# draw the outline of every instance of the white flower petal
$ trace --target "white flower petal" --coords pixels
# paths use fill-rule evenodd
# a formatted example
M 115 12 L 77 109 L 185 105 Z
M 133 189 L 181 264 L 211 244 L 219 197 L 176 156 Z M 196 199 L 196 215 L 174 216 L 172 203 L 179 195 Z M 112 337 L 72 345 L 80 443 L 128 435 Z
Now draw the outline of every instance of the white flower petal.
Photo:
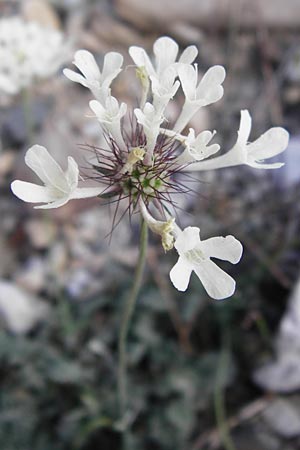
M 197 171 L 218 169 L 226 167 L 230 167 L 244 164 L 257 169 L 278 169 L 285 164 L 280 162 L 270 163 L 263 162 L 266 159 L 275 156 L 285 150 L 288 146 L 289 134 L 286 130 L 280 127 L 275 127 L 270 129 L 252 143 L 248 143 L 252 122 L 250 114 L 247 110 L 242 110 L 237 140 L 235 144 L 227 153 L 215 158 L 187 166 L 182 170 L 189 171 Z
M 123 57 L 120 53 L 116 52 L 110 52 L 105 55 L 104 60 L 102 75 L 102 78 L 103 86 L 107 88 L 109 87 L 111 83 L 121 71 L 121 67 L 123 62 Z
M 70 200 L 70 196 L 68 195 L 65 196 L 60 198 L 50 203 L 48 203 L 44 205 L 35 206 L 34 208 L 37 209 L 54 209 L 62 206 L 66 204 Z
M 106 120 L 106 110 L 99 101 L 95 100 L 91 100 L 89 103 L 89 105 L 91 109 L 94 113 L 99 121 L 101 122 Z
M 145 115 L 141 109 L 137 108 L 135 108 L 134 111 L 134 113 L 139 124 L 144 125 L 142 126 L 146 125 L 146 120 Z
M 47 187 L 31 183 L 18 180 L 16 180 L 11 183 L 11 189 L 14 194 L 20 199 L 26 202 L 31 203 L 43 203 L 43 202 L 47 203 L 56 200 L 55 194 L 51 193 Z
M 153 86 L 154 90 L 164 92 L 162 91 L 168 92 L 173 89 L 174 85 L 174 81 L 176 77 L 176 71 L 174 67 L 172 66 L 168 66 L 164 71 L 163 75 L 159 78 L 155 77 L 156 76 L 151 76 L 152 88 Z
M 192 64 L 198 54 L 198 50 L 196 46 L 192 45 L 185 49 L 179 59 L 179 63 L 188 64 Z
M 235 280 L 229 275 L 216 265 L 212 260 L 206 260 L 197 266 L 193 266 L 193 268 L 210 297 L 214 299 L 219 300 L 224 299 L 230 297 L 234 293 L 236 284 Z
M 153 98 L 153 104 L 158 114 L 163 114 L 163 113 L 171 98 L 173 98 L 177 91 L 181 83 L 178 80 L 174 82 L 176 75 L 176 69 L 172 66 L 168 66 L 164 71 L 163 75 L 159 79 L 155 77 L 151 77 L 151 82 L 154 100 Z
M 174 245 L 179 254 L 182 254 L 191 250 L 197 245 L 200 243 L 200 230 L 198 227 L 194 227 L 188 226 L 190 227 L 186 227 L 183 231 L 179 232 Z
M 64 173 L 61 168 L 49 153 L 45 147 L 38 145 L 33 145 L 26 153 L 25 158 L 25 162 L 37 175 L 46 185 L 54 187 L 63 192 L 68 193 L 69 191 L 69 187 Z
M 125 150 L 127 148 L 122 135 L 121 128 L 121 118 L 125 115 L 127 108 L 127 104 L 123 103 L 119 106 L 117 99 L 111 96 L 106 99 L 105 109 L 98 101 L 94 100 L 89 103 L 90 106 L 96 115 L 97 118 L 102 125 L 105 126 L 107 132 L 110 133 L 113 138 L 117 144 L 120 148 Z
M 164 36 L 156 40 L 153 47 L 154 54 L 156 58 L 157 72 L 159 75 L 163 73 L 164 70 L 172 64 L 174 64 L 178 53 L 178 44 L 174 40 L 169 37 Z
M 126 114 L 127 110 L 127 104 L 123 102 L 122 102 L 119 108 L 119 113 L 118 111 L 119 117 L 120 118 L 121 118 Z
M 115 97 L 111 96 L 109 96 L 106 101 L 106 104 L 105 104 L 107 112 L 112 119 L 115 118 L 120 118 L 122 113 L 124 112 L 124 105 L 127 105 L 124 103 L 122 103 L 120 108 L 118 101 Z M 125 111 L 126 113 L 126 108 Z
M 276 156 L 282 152 L 287 148 L 289 139 L 289 133 L 284 129 L 280 127 L 273 127 L 267 131 L 256 140 L 252 143 L 247 146 L 247 151 L 250 158 L 259 161 Z
M 135 46 L 131 46 L 129 49 L 129 53 L 135 64 L 139 67 L 145 67 L 146 70 L 149 76 L 153 76 L 155 75 L 155 71 L 153 67 L 152 63 L 149 57 L 143 48 Z
M 170 278 L 175 288 L 179 290 L 180 291 L 186 291 L 186 290 L 188 286 L 193 267 L 186 261 L 184 257 L 180 256 L 177 262 L 173 267 L 170 272 Z
M 95 187 L 78 187 L 73 191 L 71 195 L 71 199 L 81 199 L 85 198 L 96 197 L 101 194 L 104 190 L 103 187 L 99 188 Z
M 202 79 L 197 89 L 197 99 L 202 101 L 202 107 L 210 104 L 216 102 L 222 98 L 224 91 L 222 84 L 225 78 L 226 74 L 224 67 L 216 65 L 207 70 Z
M 197 160 L 201 160 L 205 158 L 207 158 L 212 155 L 219 151 L 220 147 L 218 144 L 216 144 L 208 145 L 210 141 L 213 137 L 215 133 L 213 133 L 209 130 L 205 130 L 199 134 L 198 135 L 194 140 L 190 142 L 190 154 Z M 190 134 L 190 138 L 191 140 L 191 136 Z
M 215 237 L 202 241 L 201 242 L 201 249 L 207 257 L 212 257 L 231 262 L 233 265 L 239 262 L 242 255 L 243 249 L 242 245 L 233 235 L 229 235 L 225 237 Z
M 76 162 L 73 158 L 69 156 L 68 159 L 68 167 L 65 173 L 65 174 L 70 190 L 74 190 L 77 186 L 78 185 L 79 171 L 78 166 Z
M 87 79 L 96 80 L 100 81 L 101 77 L 101 74 L 98 66 L 94 57 L 89 51 L 85 50 L 78 50 L 75 54 L 75 58 L 73 63 L 77 66 L 77 67 Z
M 254 162 L 248 162 L 247 165 L 253 168 L 260 169 L 278 169 L 284 166 L 286 164 L 284 163 L 279 163 L 281 162 L 275 163 L 269 163 L 261 162 L 261 163 L 253 161 Z
M 220 150 L 220 146 L 217 144 L 213 144 L 209 146 L 204 146 L 204 144 L 201 148 L 200 146 L 195 147 L 191 147 L 186 151 L 188 152 L 190 157 L 188 161 L 185 162 L 188 163 L 195 161 L 201 161 L 211 156 L 216 153 Z
M 191 100 L 195 99 L 197 82 L 198 80 L 198 72 L 196 68 L 190 65 L 182 65 L 178 68 L 178 72 L 182 87 L 184 93 L 186 98 L 189 100 Z
M 237 144 L 238 144 L 242 147 L 246 147 L 250 135 L 252 123 L 252 120 L 250 114 L 248 110 L 241 110 L 240 115 L 240 127 L 239 125 Z
M 208 130 L 202 131 L 204 132 L 199 133 L 192 144 L 195 147 L 204 145 L 206 146 L 210 141 L 213 137 L 214 135 L 215 134 Z
M 66 68 L 66 69 L 63 70 L 63 74 L 71 81 L 79 83 L 85 87 L 88 87 L 88 84 L 86 80 L 81 74 L 77 73 L 72 70 Z

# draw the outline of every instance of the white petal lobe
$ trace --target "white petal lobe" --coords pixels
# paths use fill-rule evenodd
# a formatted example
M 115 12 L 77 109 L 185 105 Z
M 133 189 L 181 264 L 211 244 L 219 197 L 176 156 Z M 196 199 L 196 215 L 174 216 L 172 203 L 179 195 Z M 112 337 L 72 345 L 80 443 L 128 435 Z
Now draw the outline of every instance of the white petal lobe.
M 187 288 L 189 283 L 190 278 L 192 271 L 192 267 L 188 264 L 186 262 L 183 257 L 179 257 L 178 261 L 177 262 L 173 267 L 170 272 L 170 278 L 175 288 L 179 290 L 180 291 L 186 291 Z
M 211 257 L 231 262 L 233 264 L 237 264 L 240 260 L 242 255 L 243 249 L 242 244 L 233 236 L 229 235 L 225 237 L 214 237 L 201 242 L 201 248 L 205 254 Z
M 69 189 L 67 183 L 65 179 L 64 173 L 61 168 L 49 153 L 45 147 L 38 145 L 33 145 L 27 152 L 25 156 L 25 162 L 27 166 L 31 168 L 42 181 L 47 185 L 53 186 L 62 191 L 67 193 Z
M 45 186 L 40 186 L 32 183 L 16 180 L 11 183 L 11 189 L 14 194 L 20 199 L 26 202 L 32 203 L 49 202 L 53 201 L 57 198 L 52 194 L 49 191 Z
M 213 261 L 207 260 L 202 264 L 194 268 L 195 273 L 196 273 L 208 294 L 214 299 L 219 300 L 227 298 L 233 295 L 235 288 L 236 284 L 234 279 L 229 275 L 217 266 Z

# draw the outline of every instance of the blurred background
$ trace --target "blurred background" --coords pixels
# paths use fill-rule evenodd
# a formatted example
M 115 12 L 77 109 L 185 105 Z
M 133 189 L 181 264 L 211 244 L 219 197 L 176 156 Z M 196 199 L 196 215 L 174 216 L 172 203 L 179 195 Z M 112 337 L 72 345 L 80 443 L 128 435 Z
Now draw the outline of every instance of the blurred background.
M 15 198 L 10 191 L 10 182 L 16 178 L 35 182 L 36 178 L 24 164 L 24 153 L 33 142 L 44 145 L 63 166 L 70 154 L 84 167 L 85 155 L 80 144 L 99 144 L 102 130 L 88 108 L 89 91 L 63 77 L 61 67 L 70 67 L 74 51 L 83 48 L 90 50 L 101 64 L 105 52 L 114 50 L 122 53 L 128 66 L 113 85 L 114 95 L 135 106 L 138 95 L 134 69 L 127 52 L 129 45 L 139 45 L 151 53 L 154 40 L 163 34 L 173 37 L 182 48 L 195 43 L 199 49 L 198 65 L 201 73 L 215 63 L 226 66 L 225 95 L 221 101 L 202 110 L 191 122 L 196 131 L 217 129 L 217 142 L 227 149 L 236 141 L 240 109 L 249 109 L 253 118 L 252 139 L 273 126 L 284 126 L 290 133 L 290 147 L 277 159 L 286 165 L 278 171 L 254 170 L 247 166 L 200 174 L 197 187 L 201 194 L 179 200 L 188 213 L 181 219 L 184 225 L 200 226 L 203 237 L 232 234 L 244 243 L 245 251 L 241 263 L 228 269 L 237 282 L 237 290 L 233 298 L 219 303 L 210 299 L 194 277 L 186 294 L 179 293 L 170 284 L 168 273 L 177 258 L 174 251 L 163 256 L 159 240 L 151 236 L 144 283 L 131 326 L 129 348 L 129 397 L 131 402 L 132 450 L 199 450 L 203 449 L 248 450 L 292 450 L 300 448 L 300 225 L 299 221 L 300 141 L 300 0 L 201 0 L 88 0 L 8 1 L 0 0 L 1 19 L 16 15 L 63 33 L 64 59 L 55 70 L 26 87 L 26 100 L 20 91 L 13 94 L 0 87 L 0 366 L 0 448 L 4 450 L 69 450 L 120 449 L 120 436 L 116 423 L 116 346 L 123 303 L 131 284 L 138 243 L 138 221 L 123 219 L 109 240 L 113 210 L 97 199 L 76 200 L 59 209 L 41 212 Z M 0 58 L 0 73 L 6 62 Z

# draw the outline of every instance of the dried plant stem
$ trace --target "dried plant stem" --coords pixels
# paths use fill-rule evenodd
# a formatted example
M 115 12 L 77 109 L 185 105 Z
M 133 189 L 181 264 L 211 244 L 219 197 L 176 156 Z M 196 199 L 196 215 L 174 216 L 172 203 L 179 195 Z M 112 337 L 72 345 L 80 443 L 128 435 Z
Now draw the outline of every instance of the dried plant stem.
M 126 344 L 130 323 L 140 288 L 142 283 L 142 279 L 146 256 L 148 237 L 148 230 L 146 222 L 142 219 L 141 226 L 140 244 L 139 251 L 139 255 L 135 272 L 132 288 L 124 307 L 123 317 L 121 322 L 118 346 L 119 359 L 118 374 L 118 393 L 120 416 L 121 421 L 123 420 L 126 412 L 128 399 L 127 390 L 127 382 L 126 369 L 127 363 Z

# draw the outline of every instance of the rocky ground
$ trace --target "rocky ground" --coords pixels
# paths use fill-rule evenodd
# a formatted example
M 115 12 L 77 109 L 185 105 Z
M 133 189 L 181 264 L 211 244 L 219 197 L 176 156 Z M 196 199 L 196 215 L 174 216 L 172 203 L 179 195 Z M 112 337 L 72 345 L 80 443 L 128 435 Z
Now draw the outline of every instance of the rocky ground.
M 0 2 L 0 14 L 16 12 L 64 29 L 72 39 L 74 48 L 87 48 L 101 58 L 107 50 L 123 52 L 127 64 L 131 64 L 126 52 L 129 45 L 141 45 L 150 50 L 154 39 L 168 33 L 183 46 L 193 43 L 199 47 L 199 71 L 215 64 L 224 64 L 228 73 L 223 100 L 195 117 L 192 125 L 198 130 L 217 129 L 220 142 L 226 149 L 235 139 L 240 109 L 248 108 L 254 118 L 253 136 L 257 136 L 271 126 L 284 125 L 291 134 L 291 145 L 283 156 L 286 166 L 278 172 L 257 171 L 244 167 L 201 176 L 192 182 L 198 194 L 178 199 L 188 212 L 180 221 L 188 226 L 190 213 L 206 235 L 233 234 L 244 243 L 245 251 L 242 263 L 231 271 L 239 287 L 234 298 L 225 302 L 211 302 L 194 279 L 188 295 L 175 292 L 169 283 L 168 272 L 176 255 L 163 255 L 159 241 L 151 238 L 144 287 L 138 304 L 130 336 L 130 380 L 132 449 L 183 450 L 217 449 L 234 450 L 295 450 L 300 448 L 300 320 L 299 191 L 300 101 L 300 2 L 257 1 L 254 7 L 239 1 L 225 2 L 118 0 L 112 2 L 65 0 L 45 4 L 40 1 Z M 63 165 L 67 155 L 73 155 L 83 167 L 85 160 L 79 144 L 99 144 L 100 127 L 88 117 L 88 92 L 59 76 L 33 87 L 29 95 L 34 135 L 29 134 L 20 97 L 0 96 L 1 149 L 0 154 L 0 448 L 6 450 L 120 449 L 120 437 L 115 398 L 116 344 L 123 302 L 130 285 L 137 253 L 138 220 L 123 220 L 110 237 L 113 208 L 94 199 L 71 202 L 63 208 L 42 213 L 12 196 L 9 186 L 13 178 L 30 179 L 23 157 L 31 141 L 45 145 Z M 137 87 L 133 69 L 128 68 L 116 85 L 116 94 L 134 105 Z

